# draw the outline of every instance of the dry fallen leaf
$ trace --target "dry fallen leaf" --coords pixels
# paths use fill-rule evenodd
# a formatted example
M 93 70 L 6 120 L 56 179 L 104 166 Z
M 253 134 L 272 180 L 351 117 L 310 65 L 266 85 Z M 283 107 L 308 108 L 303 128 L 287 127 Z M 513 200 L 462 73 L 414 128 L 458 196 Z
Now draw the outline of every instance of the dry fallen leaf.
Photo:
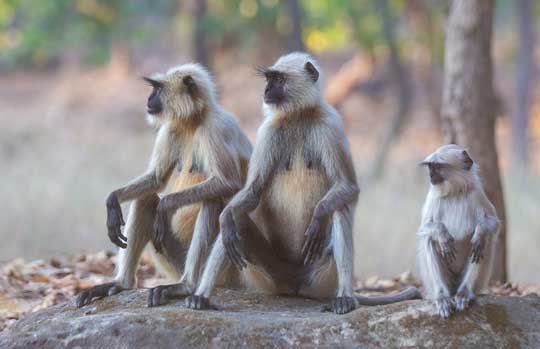
M 30 280 L 33 282 L 44 283 L 50 282 L 48 281 L 50 280 L 47 276 L 41 275 L 33 275 Z

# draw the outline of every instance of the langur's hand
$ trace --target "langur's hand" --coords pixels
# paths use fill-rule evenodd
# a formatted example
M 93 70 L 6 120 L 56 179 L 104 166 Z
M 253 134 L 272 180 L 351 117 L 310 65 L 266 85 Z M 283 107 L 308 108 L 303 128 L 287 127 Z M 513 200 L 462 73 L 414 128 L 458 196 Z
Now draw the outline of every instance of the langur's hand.
M 302 250 L 302 254 L 304 259 L 304 265 L 308 265 L 313 263 L 319 258 L 320 258 L 326 245 L 327 239 L 327 231 L 324 229 L 325 227 L 321 218 L 313 215 L 312 219 L 305 233 L 305 239 Z
M 247 266 L 247 264 L 245 261 L 245 254 L 240 243 L 240 239 L 238 234 L 236 225 L 233 218 L 232 212 L 229 210 L 224 210 L 220 218 L 220 227 L 222 238 L 226 253 L 231 262 L 240 270 Z
M 446 227 L 443 223 L 439 222 L 431 222 L 426 224 L 425 229 L 435 241 L 437 245 L 437 249 L 439 253 L 446 262 L 451 263 L 455 261 L 456 257 L 456 249 L 454 245 L 454 239 L 448 231 Z
M 154 222 L 153 228 L 154 232 L 153 237 L 153 243 L 154 247 L 158 253 L 162 253 L 163 249 L 163 242 L 167 234 L 171 234 L 170 221 L 168 211 L 166 204 L 165 199 L 161 199 L 157 207 L 156 212 L 156 216 Z
M 481 233 L 475 233 L 471 241 L 471 245 L 470 252 L 471 262 L 477 264 L 484 258 L 485 244 L 485 235 Z
M 125 225 L 120 204 L 115 194 L 113 192 L 107 199 L 106 203 L 107 209 L 107 221 L 108 235 L 112 243 L 116 245 L 121 248 L 127 248 L 127 238 L 123 235 L 121 231 L 121 227 Z
M 439 246 L 442 257 L 448 262 L 451 263 L 455 261 L 456 259 L 456 249 L 454 243 L 455 241 L 453 237 L 447 232 L 445 233 L 440 234 L 439 241 Z

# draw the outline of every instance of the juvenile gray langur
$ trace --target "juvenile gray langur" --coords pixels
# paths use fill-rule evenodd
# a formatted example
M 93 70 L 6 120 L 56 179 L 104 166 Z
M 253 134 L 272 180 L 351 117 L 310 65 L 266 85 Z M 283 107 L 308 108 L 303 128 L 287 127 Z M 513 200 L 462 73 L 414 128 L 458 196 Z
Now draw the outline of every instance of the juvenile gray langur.
M 136 272 L 141 254 L 147 244 L 156 267 L 171 279 L 181 280 L 178 284 L 157 287 L 149 290 L 148 305 L 153 306 L 165 303 L 169 298 L 186 295 L 194 290 L 213 241 L 219 229 L 219 214 L 229 198 L 242 187 L 247 173 L 247 163 L 251 153 L 251 145 L 241 130 L 234 116 L 223 109 L 218 103 L 213 82 L 210 75 L 200 64 L 186 64 L 170 69 L 166 74 L 157 74 L 145 79 L 153 88 L 147 103 L 147 120 L 158 128 L 152 155 L 146 172 L 123 187 L 112 192 L 106 201 L 108 234 L 112 242 L 120 247 L 116 276 L 114 282 L 96 286 L 79 294 L 76 301 L 78 308 L 87 304 L 95 298 L 111 295 L 136 286 Z M 126 224 L 123 219 L 120 204 L 133 199 Z M 158 192 L 170 193 L 160 199 Z M 120 227 L 126 225 L 123 235 Z
M 424 286 L 427 298 L 434 299 L 439 315 L 447 319 L 454 310 L 464 310 L 474 298 L 476 294 L 486 288 L 490 279 L 496 240 L 500 224 L 494 207 L 484 193 L 477 166 L 466 151 L 458 145 L 443 145 L 421 163 L 429 168 L 431 186 L 422 210 L 421 226 L 417 234 L 417 262 L 420 276 Z
M 339 114 L 323 100 L 320 68 L 312 57 L 303 53 L 292 53 L 281 57 L 273 66 L 260 70 L 267 82 L 264 94 L 263 110 L 265 118 L 258 132 L 256 145 L 249 164 L 248 177 L 245 187 L 233 197 L 220 216 L 220 234 L 216 240 L 196 292 L 186 299 L 187 306 L 196 309 L 213 307 L 209 300 L 217 277 L 232 264 L 238 268 L 244 286 L 270 294 L 288 294 L 320 299 L 332 298 L 332 311 L 341 314 L 349 312 L 362 304 L 370 305 L 383 304 L 419 297 L 417 289 L 409 289 L 395 296 L 370 298 L 356 295 L 353 290 L 353 215 L 359 191 L 348 143 Z

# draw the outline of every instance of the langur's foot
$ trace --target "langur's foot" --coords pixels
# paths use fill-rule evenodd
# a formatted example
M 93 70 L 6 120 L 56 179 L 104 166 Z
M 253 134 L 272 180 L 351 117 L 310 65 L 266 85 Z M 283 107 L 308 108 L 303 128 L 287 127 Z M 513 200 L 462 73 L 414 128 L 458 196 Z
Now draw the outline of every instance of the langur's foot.
M 165 304 L 169 302 L 169 300 L 175 299 L 175 298 L 188 296 L 190 294 L 190 290 L 188 286 L 183 282 L 175 284 L 167 285 L 162 285 L 149 289 L 147 301 L 147 307 L 153 307 Z
M 446 298 L 442 298 L 438 299 L 435 300 L 437 311 L 440 317 L 444 319 L 448 319 L 453 311 L 452 299 L 447 297 Z
M 356 302 L 354 297 L 337 297 L 331 302 L 332 311 L 337 314 L 345 314 L 350 312 L 356 309 Z
M 121 286 L 116 282 L 110 282 L 112 283 L 107 283 L 100 285 L 94 286 L 89 289 L 79 293 L 76 299 L 76 304 L 78 308 L 80 308 L 91 303 L 94 298 L 102 298 L 108 296 L 114 295 L 126 289 Z
M 219 307 L 210 302 L 209 298 L 208 298 L 201 296 L 193 295 L 186 298 L 186 307 L 191 309 L 200 310 L 220 310 Z
M 475 298 L 474 293 L 470 290 L 468 288 L 464 287 L 464 288 L 459 289 L 454 298 L 454 302 L 456 310 L 461 311 L 467 308 L 474 299 Z

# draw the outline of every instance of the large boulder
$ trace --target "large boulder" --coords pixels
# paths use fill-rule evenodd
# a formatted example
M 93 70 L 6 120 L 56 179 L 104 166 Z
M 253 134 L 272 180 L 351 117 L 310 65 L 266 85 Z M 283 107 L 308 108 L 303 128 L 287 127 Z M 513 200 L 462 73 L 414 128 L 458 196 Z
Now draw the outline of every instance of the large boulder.
M 133 290 L 97 301 L 81 309 L 77 309 L 72 302 L 56 306 L 33 313 L 20 320 L 9 329 L 0 335 L 0 348 L 57 347 L 109 348 L 147 347 L 164 348 L 223 346 L 236 348 L 316 346 L 369 347 L 407 347 L 428 346 L 432 347 L 533 347 L 540 348 L 540 298 L 536 296 L 523 297 L 483 296 L 470 308 L 446 321 L 437 316 L 431 302 L 418 300 L 383 306 L 364 307 L 343 316 L 321 311 L 321 302 L 291 297 L 275 297 L 232 290 L 220 290 L 215 300 L 224 307 L 223 311 L 197 311 L 186 309 L 182 300 L 156 308 L 145 308 L 146 294 L 145 290 Z

